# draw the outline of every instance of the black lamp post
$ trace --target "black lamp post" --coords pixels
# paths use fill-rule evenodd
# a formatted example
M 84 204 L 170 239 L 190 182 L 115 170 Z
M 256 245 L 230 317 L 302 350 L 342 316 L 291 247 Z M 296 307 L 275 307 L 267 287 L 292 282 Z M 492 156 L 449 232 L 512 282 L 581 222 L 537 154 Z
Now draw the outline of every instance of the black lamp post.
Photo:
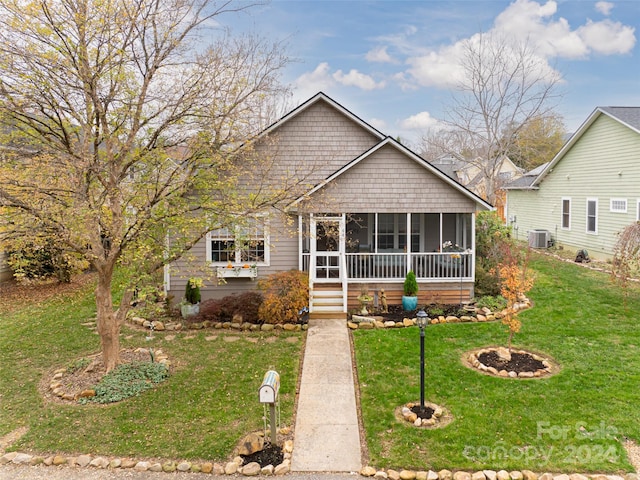
M 426 313 L 422 308 L 417 313 L 416 322 L 420 329 L 420 411 L 424 412 L 425 408 L 424 391 L 424 337 L 425 335 L 424 330 L 428 322 L 428 317 Z

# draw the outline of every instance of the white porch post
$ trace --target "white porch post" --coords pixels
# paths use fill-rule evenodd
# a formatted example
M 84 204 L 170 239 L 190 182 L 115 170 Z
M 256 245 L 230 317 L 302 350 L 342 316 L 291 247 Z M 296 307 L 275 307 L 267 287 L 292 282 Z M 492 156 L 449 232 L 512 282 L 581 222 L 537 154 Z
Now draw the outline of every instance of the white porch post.
M 471 271 L 471 277 L 475 285 L 475 277 L 476 255 L 476 232 L 475 219 L 476 215 L 473 211 L 471 215 L 472 237 L 471 242 L 472 246 Z
M 303 271 L 304 266 L 303 243 L 303 225 L 302 216 L 298 214 L 298 237 L 299 259 L 299 271 Z
M 412 251 L 411 244 L 411 236 L 412 230 L 411 217 L 411 213 L 406 213 L 406 254 L 407 252 L 406 260 L 407 258 L 406 273 L 408 273 L 411 269 L 412 262 L 412 258 L 411 251 Z

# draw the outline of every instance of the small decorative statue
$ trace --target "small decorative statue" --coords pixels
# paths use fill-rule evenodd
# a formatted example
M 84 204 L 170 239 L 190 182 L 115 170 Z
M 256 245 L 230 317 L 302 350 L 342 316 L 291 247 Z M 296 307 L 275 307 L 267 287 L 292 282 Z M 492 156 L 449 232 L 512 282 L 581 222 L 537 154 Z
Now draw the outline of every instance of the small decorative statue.
M 379 294 L 380 298 L 380 302 L 382 307 L 382 313 L 388 313 L 388 308 L 386 296 L 385 291 L 382 287 Z
M 360 314 L 365 316 L 369 314 L 368 309 L 367 311 L 367 306 L 373 299 L 369 294 L 368 290 L 364 285 L 361 290 L 361 293 L 358 299 L 361 305 L 361 309 Z

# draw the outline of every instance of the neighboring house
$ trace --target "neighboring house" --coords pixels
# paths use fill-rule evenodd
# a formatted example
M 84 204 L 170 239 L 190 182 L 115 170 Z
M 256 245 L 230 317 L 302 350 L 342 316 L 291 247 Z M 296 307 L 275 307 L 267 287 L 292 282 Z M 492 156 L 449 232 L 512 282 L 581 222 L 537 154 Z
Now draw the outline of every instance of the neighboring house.
M 430 163 L 453 179 L 460 183 L 482 198 L 487 198 L 483 174 L 478 166 L 479 159 L 472 161 L 466 160 L 459 156 L 455 155 L 445 154 Z M 499 214 L 504 218 L 505 192 L 504 194 L 503 186 L 522 177 L 523 173 L 521 169 L 515 165 L 511 159 L 505 156 L 502 163 L 496 184 L 497 187 L 496 192 L 495 207 Z
M 275 272 L 297 269 L 308 272 L 310 280 L 310 309 L 312 314 L 345 313 L 358 305 L 357 297 L 365 287 L 374 296 L 383 287 L 389 304 L 399 304 L 405 276 L 410 269 L 415 272 L 420 286 L 419 302 L 455 303 L 473 296 L 475 257 L 475 212 L 493 207 L 392 138 L 384 135 L 326 95 L 319 93 L 268 128 L 253 147 L 267 155 L 275 154 L 280 165 L 301 165 L 311 173 L 311 186 L 305 194 L 290 204 L 284 216 L 259 217 L 243 237 L 251 239 L 247 247 L 240 247 L 233 232 L 225 230 L 211 232 L 190 252 L 197 262 L 218 276 L 218 281 L 204 280 L 203 298 L 215 298 L 256 288 L 253 277 L 261 278 Z M 170 266 L 165 273 L 166 288 L 178 300 L 183 296 L 185 283 L 194 270 L 185 260 Z M 460 248 L 445 248 L 449 243 Z
M 507 217 L 521 240 L 533 240 L 542 236 L 542 231 L 549 231 L 550 241 L 576 249 L 586 249 L 592 257 L 606 259 L 612 256 L 619 231 L 640 218 L 640 107 L 598 107 L 594 111 L 545 168 L 536 175 L 529 175 L 507 187 Z

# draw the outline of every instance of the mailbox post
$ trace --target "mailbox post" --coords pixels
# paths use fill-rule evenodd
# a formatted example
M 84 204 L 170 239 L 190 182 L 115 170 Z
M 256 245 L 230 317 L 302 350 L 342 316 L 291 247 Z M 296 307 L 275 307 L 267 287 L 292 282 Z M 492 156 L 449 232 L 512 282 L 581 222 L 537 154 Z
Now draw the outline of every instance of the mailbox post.
M 271 436 L 271 441 L 272 445 L 275 445 L 277 440 L 276 417 L 276 403 L 278 400 L 278 394 L 280 386 L 280 378 L 278 373 L 272 370 L 266 372 L 259 390 L 259 399 L 261 403 L 269 405 L 270 414 Z

